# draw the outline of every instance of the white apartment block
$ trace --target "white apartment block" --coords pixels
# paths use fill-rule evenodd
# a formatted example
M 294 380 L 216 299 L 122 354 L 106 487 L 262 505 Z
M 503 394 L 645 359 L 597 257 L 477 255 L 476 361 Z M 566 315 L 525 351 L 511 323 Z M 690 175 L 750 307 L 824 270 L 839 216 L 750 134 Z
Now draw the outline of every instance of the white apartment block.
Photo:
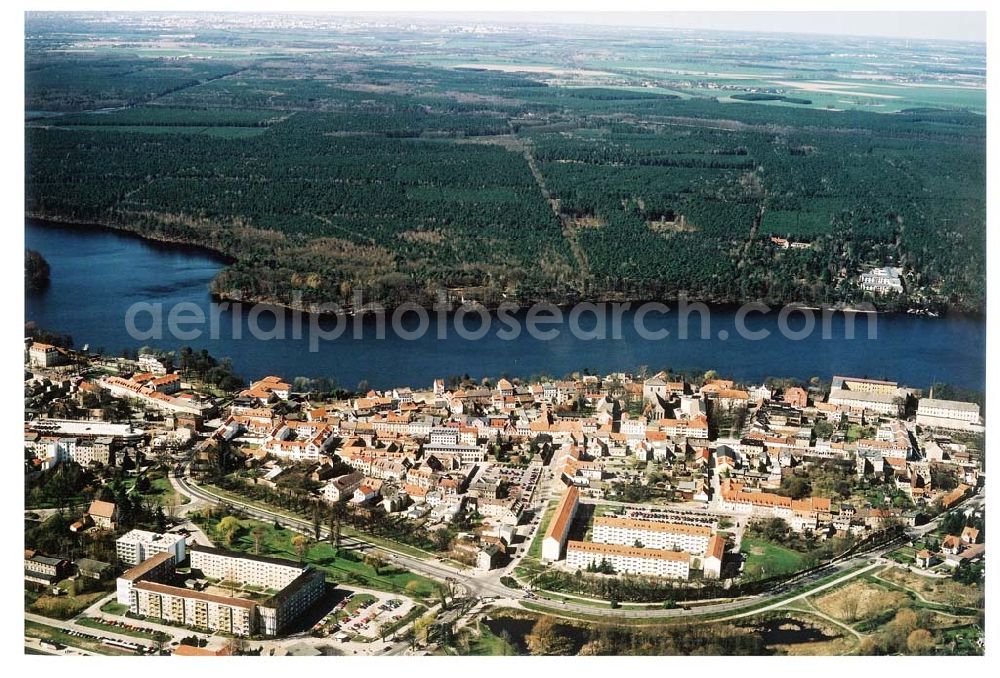
M 332 503 L 336 503 L 350 499 L 355 491 L 359 488 L 365 477 L 363 473 L 359 472 L 353 472 L 330 480 L 322 489 L 322 495 L 325 501 Z
M 677 550 L 700 554 L 704 552 L 712 535 L 712 530 L 707 527 L 638 520 L 608 516 L 594 518 L 593 525 L 593 541 L 598 543 L 634 546 L 637 542 L 645 548 Z
M 192 570 L 200 570 L 205 576 L 221 580 L 235 581 L 268 589 L 281 590 L 303 573 L 303 567 L 291 561 L 243 554 L 235 555 L 231 552 L 195 545 L 190 551 L 191 560 L 190 565 Z
M 867 410 L 881 414 L 898 416 L 900 408 L 899 399 L 904 396 L 896 390 L 891 393 L 876 391 L 860 391 L 844 389 L 832 389 L 828 399 L 828 403 L 842 408 L 858 410 Z
M 637 574 L 682 579 L 689 579 L 691 555 L 686 552 L 661 550 L 592 542 L 571 541 L 567 543 L 566 562 L 570 568 L 585 569 L 590 566 L 598 566 L 604 561 L 612 566 L 617 574 Z
M 160 553 L 170 553 L 178 564 L 186 558 L 186 541 L 182 535 L 168 533 L 164 534 L 134 529 L 116 540 L 116 552 L 120 562 L 133 566 Z
M 135 614 L 193 627 L 213 630 L 240 636 L 250 636 L 254 629 L 255 604 L 252 600 L 216 596 L 149 581 L 142 581 L 135 584 L 132 591 L 133 599 L 130 610 Z
M 981 424 L 980 409 L 978 404 L 958 401 L 923 398 L 918 403 L 916 423 L 923 426 L 957 429 L 964 429 Z
M 874 292 L 880 294 L 885 294 L 894 292 L 899 293 L 903 291 L 901 279 L 902 269 L 898 267 L 887 267 L 875 268 L 860 276 L 860 285 L 862 290 Z
M 162 361 L 157 356 L 150 354 L 143 354 L 138 357 L 138 363 L 140 370 L 159 376 L 164 376 L 167 374 L 167 370 Z

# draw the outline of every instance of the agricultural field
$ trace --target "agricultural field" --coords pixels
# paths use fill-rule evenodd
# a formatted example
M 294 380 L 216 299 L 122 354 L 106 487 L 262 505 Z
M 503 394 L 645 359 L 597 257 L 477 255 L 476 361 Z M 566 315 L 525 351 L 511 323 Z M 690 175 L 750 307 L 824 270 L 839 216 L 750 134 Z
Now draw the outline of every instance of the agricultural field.
M 748 36 L 712 37 L 704 42 L 657 34 L 641 40 L 618 29 L 552 42 L 543 29 L 479 40 L 457 34 L 437 44 L 432 28 L 384 28 L 363 35 L 331 25 L 302 35 L 270 27 L 240 46 L 220 33 L 193 32 L 187 41 L 157 39 L 125 21 L 111 28 L 37 17 L 26 43 L 26 214 L 59 221 L 106 224 L 156 238 L 201 243 L 235 261 L 214 282 L 214 292 L 223 297 L 309 305 L 364 302 L 433 304 L 440 290 L 486 303 L 618 299 L 672 299 L 682 290 L 705 301 L 863 302 L 856 275 L 875 264 L 904 267 L 905 296 L 875 301 L 890 309 L 918 303 L 982 310 L 985 265 L 985 62 L 976 45 L 890 44 L 874 65 L 839 45 L 834 56 L 796 39 L 765 43 Z M 773 235 L 809 244 L 804 249 L 780 250 L 769 241 Z M 740 47 L 743 58 L 716 47 L 722 42 Z

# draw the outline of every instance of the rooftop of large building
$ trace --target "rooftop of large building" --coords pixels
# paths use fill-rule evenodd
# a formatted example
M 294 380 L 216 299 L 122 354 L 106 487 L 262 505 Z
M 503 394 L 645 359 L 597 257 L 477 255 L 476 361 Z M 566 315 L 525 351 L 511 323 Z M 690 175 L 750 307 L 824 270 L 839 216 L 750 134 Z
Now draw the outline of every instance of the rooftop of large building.
M 137 529 L 133 529 L 118 539 L 118 541 L 122 541 L 139 542 L 148 544 L 159 543 L 157 544 L 171 545 L 184 539 L 183 535 L 168 533 L 159 533 Z
M 594 542 L 576 541 L 568 541 L 567 546 L 567 553 L 571 550 L 582 551 L 599 555 L 614 555 L 630 557 L 689 562 L 692 554 L 682 551 L 673 551 Z
M 170 595 L 226 605 L 251 609 L 256 605 L 253 601 L 245 599 L 211 594 L 180 587 L 149 581 L 142 581 L 135 584 L 134 588 Z
M 161 552 L 145 560 L 123 573 L 120 578 L 135 581 L 139 579 L 161 564 L 167 561 L 173 561 L 174 555 L 168 552 Z
M 561 541 L 562 537 L 566 532 L 572 519 L 574 508 L 578 500 L 579 494 L 579 490 L 574 486 L 569 486 L 566 490 L 557 507 L 546 534 L 546 538 L 554 538 Z
M 206 546 L 199 544 L 193 544 L 189 550 L 193 553 L 201 552 L 224 557 L 247 560 L 302 569 L 306 569 L 306 566 L 290 560 L 265 556 L 256 555 Z
M 978 413 L 980 408 L 978 404 L 969 402 L 924 398 L 919 400 L 918 406 L 918 410 L 924 408 L 947 409 L 969 412 L 974 412 Z
M 611 527 L 631 528 L 656 532 L 663 532 L 696 536 L 711 536 L 712 531 L 709 527 L 640 520 L 610 516 L 601 516 L 595 518 L 593 522 L 594 526 L 605 525 Z

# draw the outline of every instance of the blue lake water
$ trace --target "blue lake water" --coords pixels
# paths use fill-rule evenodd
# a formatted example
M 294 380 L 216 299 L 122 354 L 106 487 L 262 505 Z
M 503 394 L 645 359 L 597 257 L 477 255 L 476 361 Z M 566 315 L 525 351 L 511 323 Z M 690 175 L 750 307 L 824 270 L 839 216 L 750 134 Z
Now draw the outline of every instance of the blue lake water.
M 376 389 L 405 384 L 425 388 L 436 378 L 466 374 L 475 377 L 546 375 L 560 377 L 574 371 L 633 371 L 639 367 L 714 370 L 725 376 L 754 381 L 769 377 L 827 378 L 838 373 L 897 380 L 909 386 L 926 386 L 938 381 L 984 391 L 986 322 L 983 318 L 955 315 L 937 319 L 895 313 L 875 316 L 874 338 L 869 338 L 869 319 L 854 314 L 855 338 L 846 338 L 845 315 L 835 313 L 829 321 L 829 338 L 823 338 L 817 314 L 817 328 L 801 341 L 782 337 L 777 312 L 748 314 L 744 324 L 749 331 L 770 333 L 762 340 L 739 337 L 736 308 L 712 307 L 709 332 L 701 339 L 701 315 L 693 311 L 683 323 L 674 311 L 645 315 L 642 325 L 649 331 L 670 331 L 665 339 L 644 338 L 637 330 L 633 310 L 621 314 L 621 338 L 596 339 L 573 335 L 568 324 L 537 325 L 556 337 L 546 340 L 529 336 L 525 313 L 512 314 L 509 324 L 493 319 L 487 336 L 473 341 L 458 336 L 452 317 L 446 317 L 446 339 L 439 339 L 433 329 L 417 340 L 408 340 L 389 330 L 379 339 L 375 319 L 323 319 L 318 326 L 329 333 L 337 322 L 349 324 L 337 340 L 320 340 L 310 330 L 310 317 L 300 318 L 301 333 L 295 338 L 295 321 L 288 313 L 282 322 L 286 339 L 253 338 L 251 326 L 276 334 L 273 314 L 226 310 L 218 315 L 218 337 L 212 338 L 208 322 L 183 326 L 202 335 L 190 338 L 134 339 L 126 329 L 126 313 L 136 303 L 161 304 L 164 325 L 169 311 L 180 303 L 187 318 L 196 307 L 211 318 L 209 283 L 225 265 L 219 258 L 194 248 L 160 244 L 105 229 L 61 226 L 28 221 L 25 233 L 26 247 L 39 251 L 51 265 L 52 286 L 26 298 L 25 320 L 74 338 L 75 344 L 114 353 L 147 345 L 172 351 L 186 344 L 232 360 L 238 372 L 248 379 L 274 373 L 289 379 L 300 376 L 333 378 L 342 387 L 353 388 L 363 380 Z M 412 312 L 402 316 L 403 335 L 420 325 Z M 143 311 L 134 320 L 140 331 L 151 328 L 152 314 Z M 584 313 L 577 324 L 588 332 L 595 328 L 594 315 Z M 792 314 L 787 324 L 794 332 L 803 328 L 802 314 Z M 477 329 L 480 321 L 474 314 L 465 323 L 467 334 Z M 513 322 L 522 330 L 516 339 L 505 341 Z M 681 326 L 688 327 L 688 339 L 680 339 Z M 431 327 L 436 329 L 437 317 L 431 315 Z

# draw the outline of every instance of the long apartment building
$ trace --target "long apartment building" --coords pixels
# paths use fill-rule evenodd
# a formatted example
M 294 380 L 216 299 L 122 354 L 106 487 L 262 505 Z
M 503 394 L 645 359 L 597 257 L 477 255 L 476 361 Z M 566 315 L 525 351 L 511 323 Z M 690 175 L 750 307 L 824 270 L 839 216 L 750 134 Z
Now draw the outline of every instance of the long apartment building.
M 262 588 L 279 590 L 291 583 L 302 572 L 303 566 L 289 560 L 244 554 L 195 544 L 191 548 L 190 553 L 191 559 L 190 563 L 191 569 L 200 571 L 204 576 L 222 581 L 230 581 L 257 586 Z
M 840 408 L 851 410 L 866 410 L 878 413 L 897 416 L 900 410 L 900 403 L 907 395 L 906 389 L 901 389 L 896 382 L 835 375 L 832 380 L 830 393 L 827 402 Z
M 599 543 L 634 546 L 637 542 L 647 549 L 679 550 L 697 554 L 705 552 L 713 533 L 711 528 L 705 526 L 687 525 L 622 518 L 611 516 L 602 516 L 594 519 L 592 541 Z
M 571 486 L 566 489 L 557 506 L 542 543 L 542 556 L 544 560 L 554 561 L 562 559 L 571 526 L 579 505 L 579 491 L 575 486 Z
M 253 600 L 216 595 L 151 581 L 141 581 L 133 585 L 130 609 L 132 613 L 173 623 L 243 636 L 255 635 L 255 604 Z
M 325 580 L 322 572 L 284 560 L 255 556 L 194 545 L 190 551 L 191 569 L 211 578 L 232 582 L 241 586 L 251 585 L 259 589 L 279 591 L 264 601 L 217 594 L 176 585 L 173 554 L 163 551 L 125 572 L 117 581 L 117 601 L 126 605 L 133 614 L 160 619 L 181 625 L 244 636 L 275 636 L 282 632 L 325 593 Z
M 576 541 L 568 541 L 566 548 L 566 562 L 569 567 L 582 569 L 607 563 L 619 574 L 637 574 L 682 579 L 689 579 L 691 554 L 687 552 L 592 542 Z
M 919 399 L 916 417 L 916 423 L 922 426 L 961 430 L 981 425 L 980 406 L 974 403 L 927 398 Z
M 812 497 L 798 500 L 768 492 L 749 492 L 744 490 L 742 485 L 728 480 L 720 489 L 720 507 L 724 510 L 737 512 L 759 517 L 778 517 L 784 519 L 793 530 L 815 529 L 818 525 L 818 520 L 822 515 L 830 513 L 831 505 L 829 498 Z

